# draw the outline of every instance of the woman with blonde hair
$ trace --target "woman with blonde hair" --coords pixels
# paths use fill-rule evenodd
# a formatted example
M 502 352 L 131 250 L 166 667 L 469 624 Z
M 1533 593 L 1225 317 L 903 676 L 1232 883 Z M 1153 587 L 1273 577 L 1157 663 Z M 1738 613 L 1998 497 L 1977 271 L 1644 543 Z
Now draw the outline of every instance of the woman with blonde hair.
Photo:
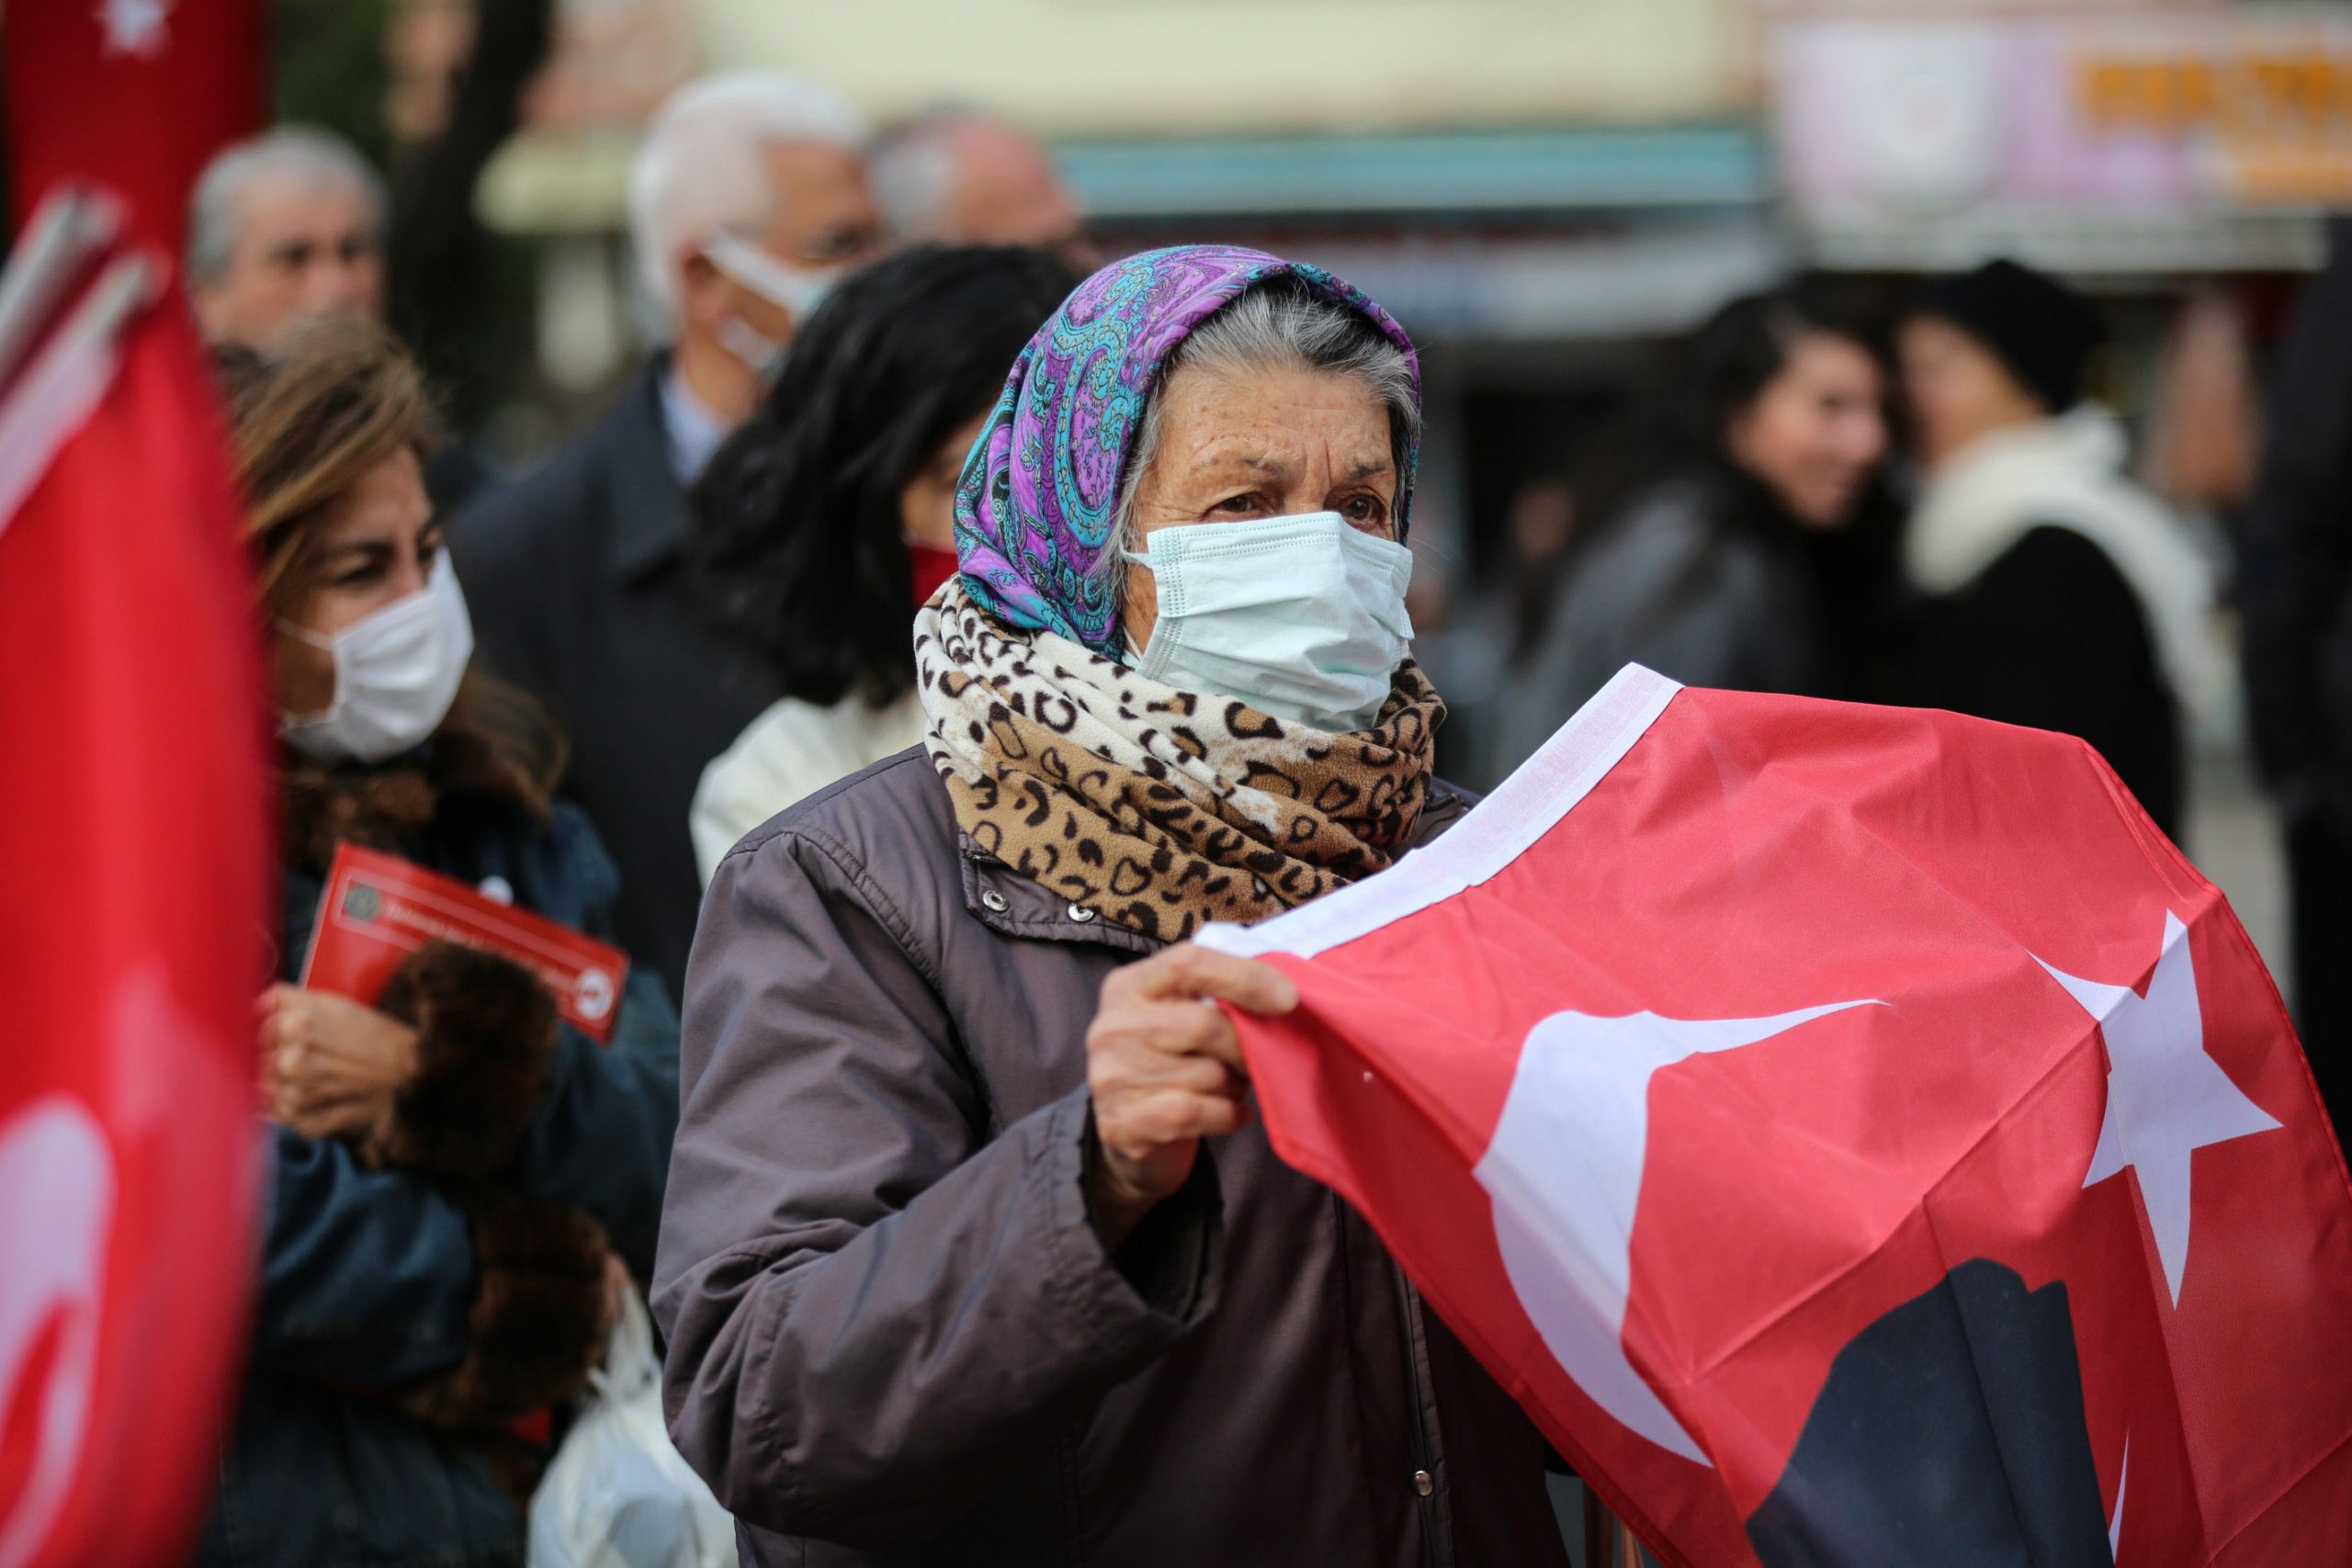
M 514 1426 L 578 1391 L 601 1351 L 628 1274 L 649 1271 L 675 1105 L 676 1016 L 656 979 L 631 976 L 603 1048 L 559 1020 L 554 999 L 532 972 L 492 953 L 435 941 L 405 959 L 375 1005 L 296 985 L 334 852 L 345 842 L 395 854 L 565 924 L 605 935 L 618 879 L 584 818 L 551 795 L 561 741 L 525 702 L 470 673 L 471 626 L 421 478 L 431 412 L 413 362 L 379 328 L 338 321 L 311 328 L 269 358 L 232 350 L 220 358 L 281 731 L 285 896 L 277 984 L 259 1001 L 268 1197 L 252 1359 L 198 1557 L 204 1564 L 519 1563 L 524 1556 L 520 1498 L 542 1457 Z

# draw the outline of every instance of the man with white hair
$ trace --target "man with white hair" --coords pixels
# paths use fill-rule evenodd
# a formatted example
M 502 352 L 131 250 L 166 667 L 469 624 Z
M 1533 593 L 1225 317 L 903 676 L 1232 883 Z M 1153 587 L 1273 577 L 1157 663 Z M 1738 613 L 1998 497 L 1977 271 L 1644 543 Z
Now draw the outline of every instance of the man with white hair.
M 383 310 L 383 243 L 387 205 L 383 182 L 355 148 L 329 132 L 287 125 L 226 149 L 207 164 L 193 191 L 186 262 L 188 293 L 204 333 L 211 341 L 266 351 L 304 321 L 338 312 L 377 319 Z
M 1056 252 L 1082 270 L 1096 261 L 1084 237 L 1080 212 L 1046 149 L 1032 135 L 999 117 L 972 108 L 938 107 L 888 129 L 877 139 L 872 152 L 873 181 L 893 233 L 900 239 L 954 243 L 1025 244 Z
M 776 697 L 768 680 L 708 632 L 681 557 L 688 523 L 687 491 L 713 449 L 757 404 L 775 362 L 833 277 L 876 247 L 881 220 L 864 175 L 862 122 L 852 108 L 820 85 L 777 71 L 734 71 L 705 77 L 677 91 L 649 124 L 629 173 L 628 215 L 641 283 L 670 339 L 600 421 L 534 475 L 461 514 L 449 536 L 487 665 L 546 700 L 571 738 L 572 759 L 565 787 L 596 822 L 622 875 L 616 939 L 679 989 L 701 893 L 686 822 L 701 770 Z

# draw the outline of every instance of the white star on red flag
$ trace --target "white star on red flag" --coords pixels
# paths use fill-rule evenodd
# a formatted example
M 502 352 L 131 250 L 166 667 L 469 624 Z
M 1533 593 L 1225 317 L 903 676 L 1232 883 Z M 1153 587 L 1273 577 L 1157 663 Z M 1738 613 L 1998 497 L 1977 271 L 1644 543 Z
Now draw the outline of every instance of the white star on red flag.
M 2240 1090 L 2203 1047 L 2203 1023 L 2186 926 L 2168 910 L 2157 963 L 2143 996 L 2125 986 L 2112 986 L 2068 975 L 2037 957 L 2037 962 L 2098 1022 L 2109 1062 L 2106 1113 L 2082 1184 L 2086 1188 L 2132 1166 L 2174 1304 L 2177 1306 L 2192 1228 L 2191 1156 L 2196 1149 L 2280 1126 Z
M 166 25 L 172 0 L 101 0 L 95 14 L 106 35 L 106 51 L 108 55 L 130 55 L 150 60 L 160 57 L 167 43 Z

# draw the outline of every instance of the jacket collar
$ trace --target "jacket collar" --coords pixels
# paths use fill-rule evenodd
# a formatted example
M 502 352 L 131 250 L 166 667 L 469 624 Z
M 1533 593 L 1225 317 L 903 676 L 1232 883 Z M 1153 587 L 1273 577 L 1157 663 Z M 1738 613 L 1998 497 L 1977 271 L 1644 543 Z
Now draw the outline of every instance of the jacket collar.
M 633 378 L 612 412 L 592 438 L 606 446 L 613 523 L 608 541 L 607 562 L 616 582 L 637 583 L 674 563 L 684 547 L 688 519 L 688 499 L 673 470 L 669 439 L 662 405 L 661 384 L 670 363 L 668 354 L 656 355 Z
M 997 934 L 1036 940 L 1100 944 L 1142 955 L 1158 952 L 1168 943 L 1103 919 L 1062 898 L 1007 863 L 979 850 L 967 834 L 957 832 L 962 894 L 967 912 Z

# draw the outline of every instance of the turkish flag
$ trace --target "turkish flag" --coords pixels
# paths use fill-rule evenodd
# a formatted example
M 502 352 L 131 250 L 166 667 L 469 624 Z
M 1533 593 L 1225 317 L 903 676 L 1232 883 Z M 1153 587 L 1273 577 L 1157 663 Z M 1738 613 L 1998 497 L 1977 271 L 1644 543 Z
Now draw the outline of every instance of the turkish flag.
M 1384 874 L 1253 929 L 1213 928 L 1201 940 L 1284 968 L 1303 999 L 1286 1019 L 1236 1018 L 1274 1147 L 1360 1207 L 1443 1315 L 1579 1470 L 1668 1562 L 1709 1568 L 2352 1562 L 2352 1187 L 2276 990 L 2230 910 L 2079 740 L 1939 713 L 1696 690 L 1630 667 L 1449 835 Z
M 266 109 L 265 0 L 36 0 L 8 6 L 6 24 L 6 118 L 17 220 L 20 226 L 53 191 L 69 183 L 104 186 L 126 205 L 129 231 L 176 259 L 182 247 L 191 189 L 203 166 L 224 146 L 256 130 Z
M 108 243 L 103 206 L 57 207 L 19 246 L 4 299 L 57 300 L 51 319 L 6 315 L 0 346 L 28 355 L 0 369 L 0 1567 L 182 1562 L 214 1464 L 243 1338 L 261 1159 L 254 1113 L 254 1010 L 274 935 L 255 591 L 243 556 L 225 443 L 194 332 L 160 258 Z

